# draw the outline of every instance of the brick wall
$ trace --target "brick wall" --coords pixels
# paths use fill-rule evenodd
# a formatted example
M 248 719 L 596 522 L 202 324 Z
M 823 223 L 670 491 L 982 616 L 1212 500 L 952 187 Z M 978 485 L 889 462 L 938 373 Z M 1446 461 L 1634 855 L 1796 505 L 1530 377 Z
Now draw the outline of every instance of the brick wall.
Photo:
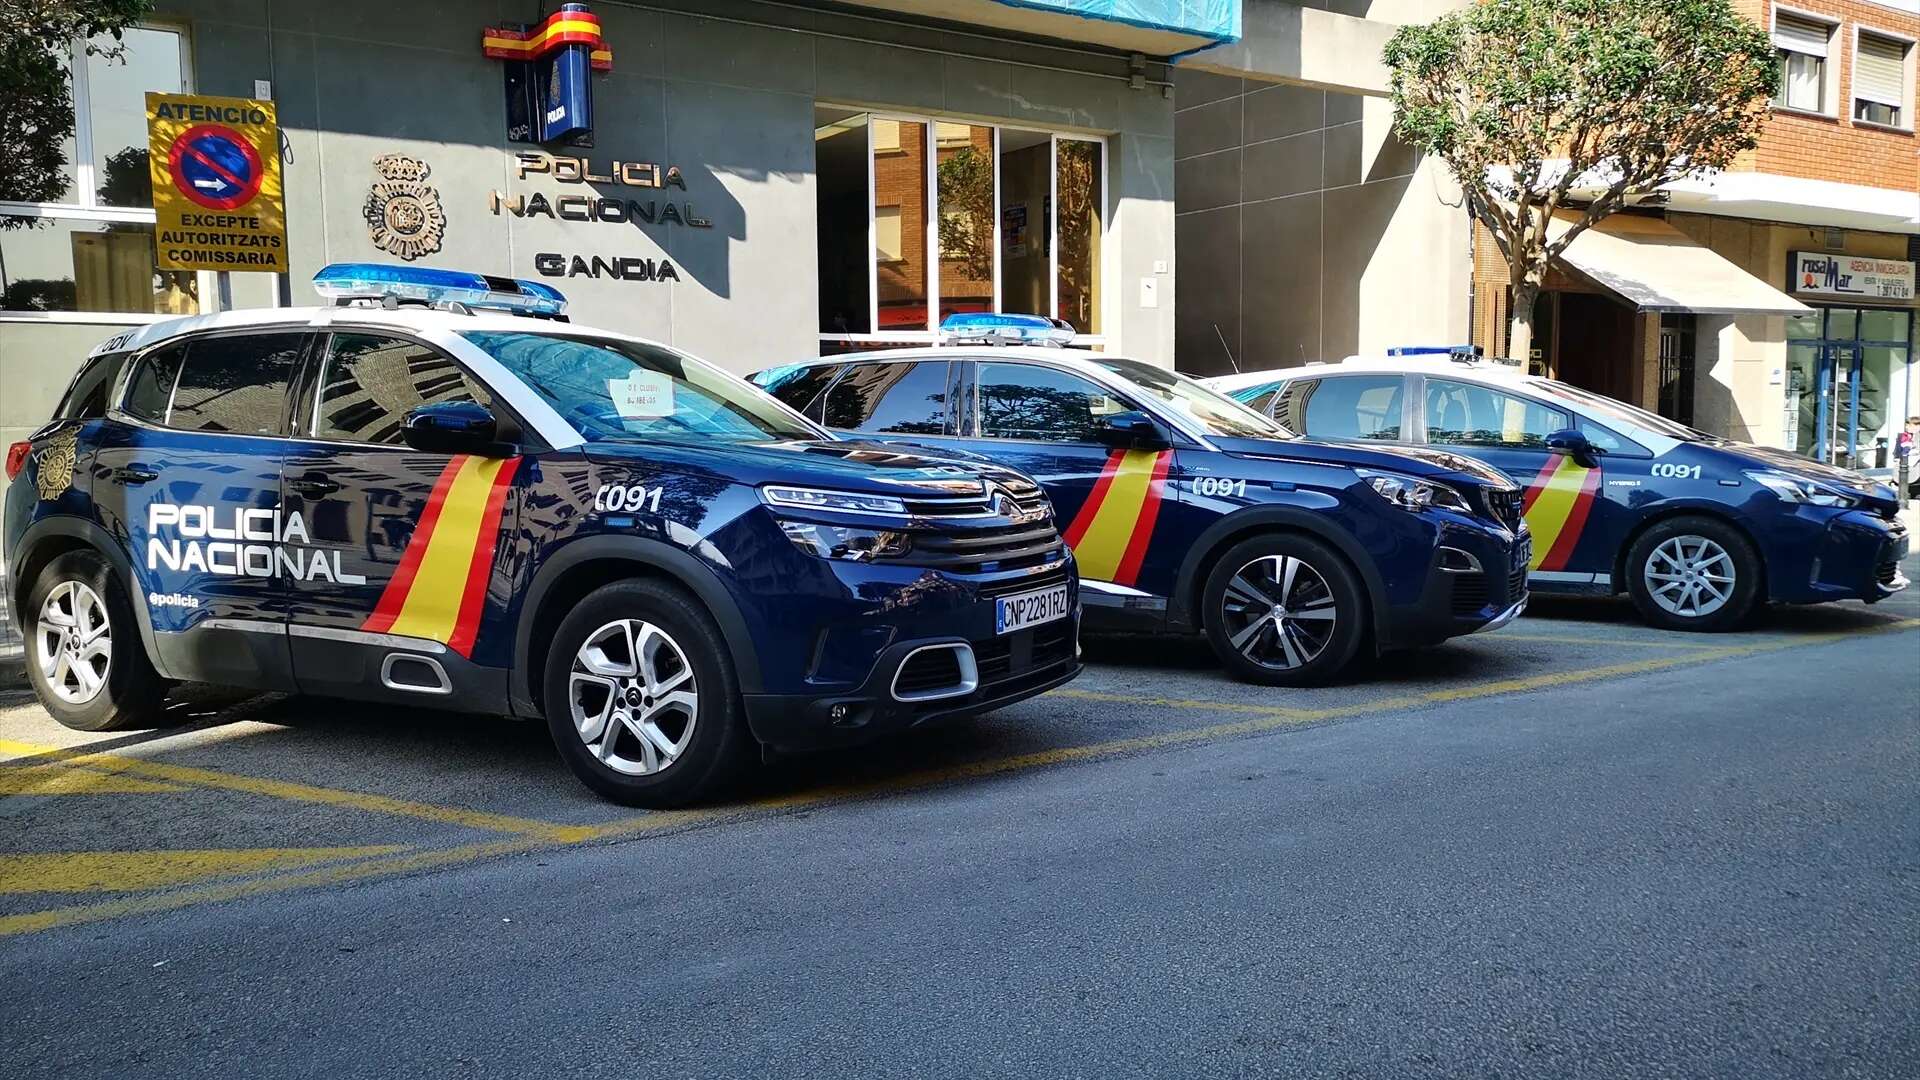
M 1920 38 L 1920 17 L 1894 8 L 1860 0 L 1793 0 L 1785 9 L 1836 20 L 1840 25 L 1830 45 L 1828 64 L 1839 68 L 1837 82 L 1830 77 L 1827 110 L 1834 116 L 1817 116 L 1777 109 L 1769 120 L 1758 149 L 1743 155 L 1733 168 L 1738 170 L 1909 191 L 1920 190 L 1920 165 L 1914 135 L 1853 121 L 1851 89 L 1857 26 L 1899 37 Z M 1736 8 L 1769 29 L 1773 23 L 1771 0 L 1736 0 Z M 1916 112 L 1910 91 L 1903 119 L 1910 127 Z

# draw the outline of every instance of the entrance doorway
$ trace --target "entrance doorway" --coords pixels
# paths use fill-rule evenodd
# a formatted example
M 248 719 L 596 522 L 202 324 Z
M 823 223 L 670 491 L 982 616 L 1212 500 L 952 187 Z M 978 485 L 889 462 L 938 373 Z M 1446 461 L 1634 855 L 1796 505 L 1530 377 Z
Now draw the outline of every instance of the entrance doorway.
M 1784 421 L 1788 444 L 1805 456 L 1849 468 L 1877 468 L 1889 465 L 1889 445 L 1900 424 L 1907 384 L 1912 312 L 1904 310 L 1821 308 L 1810 314 L 1788 319 L 1788 370 Z

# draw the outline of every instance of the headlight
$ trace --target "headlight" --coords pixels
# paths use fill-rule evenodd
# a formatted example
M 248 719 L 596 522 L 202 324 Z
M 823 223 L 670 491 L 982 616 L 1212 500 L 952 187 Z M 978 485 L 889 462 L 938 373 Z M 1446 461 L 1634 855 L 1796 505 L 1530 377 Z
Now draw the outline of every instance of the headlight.
M 775 507 L 900 516 L 906 515 L 906 505 L 901 499 L 888 496 L 775 485 L 760 488 L 760 493 L 766 503 Z
M 1857 504 L 1856 495 L 1820 481 L 1786 472 L 1767 470 L 1747 470 L 1745 475 L 1773 492 L 1783 503 L 1812 505 L 1827 507 L 1849 507 Z
M 911 545 L 908 534 L 894 531 L 857 529 L 838 526 L 783 520 L 779 522 L 782 530 L 797 547 L 819 557 L 860 561 L 906 555 Z
M 1356 469 L 1357 473 L 1379 494 L 1393 504 L 1411 512 L 1417 512 L 1430 508 L 1439 508 L 1464 514 L 1472 514 L 1472 508 L 1458 491 L 1445 485 L 1400 474 L 1362 469 Z

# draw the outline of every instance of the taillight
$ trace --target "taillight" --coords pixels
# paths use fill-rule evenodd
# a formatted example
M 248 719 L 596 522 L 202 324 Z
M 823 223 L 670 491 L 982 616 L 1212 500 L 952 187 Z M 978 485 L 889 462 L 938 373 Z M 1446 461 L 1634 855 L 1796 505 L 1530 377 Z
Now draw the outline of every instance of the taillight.
M 8 447 L 5 468 L 6 475 L 9 481 L 15 480 L 23 469 L 31 448 L 31 443 L 23 441 L 13 443 Z

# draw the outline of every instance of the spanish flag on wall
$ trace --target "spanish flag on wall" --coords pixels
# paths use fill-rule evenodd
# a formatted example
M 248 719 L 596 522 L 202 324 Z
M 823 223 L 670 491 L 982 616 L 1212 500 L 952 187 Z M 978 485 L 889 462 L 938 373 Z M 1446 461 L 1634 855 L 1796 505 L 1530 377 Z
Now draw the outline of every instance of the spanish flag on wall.
M 591 68 L 602 71 L 611 70 L 613 57 L 602 36 L 600 19 L 579 4 L 566 4 L 533 28 L 499 27 L 483 29 L 483 55 L 493 59 L 528 61 L 539 59 L 554 48 L 569 45 L 588 45 Z

